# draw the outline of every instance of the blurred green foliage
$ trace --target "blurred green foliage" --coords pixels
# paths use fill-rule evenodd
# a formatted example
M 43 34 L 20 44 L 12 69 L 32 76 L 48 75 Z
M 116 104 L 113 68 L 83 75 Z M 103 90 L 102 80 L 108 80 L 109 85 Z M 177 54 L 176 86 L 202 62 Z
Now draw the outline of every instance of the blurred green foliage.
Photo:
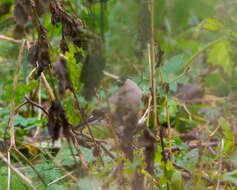
M 160 47 L 164 53 L 161 63 L 161 70 L 157 69 L 158 109 L 158 115 L 159 125 L 167 127 L 166 103 L 167 103 L 171 127 L 181 134 L 190 132 L 193 128 L 199 127 L 203 130 L 199 139 L 200 143 L 206 142 L 211 132 L 216 132 L 215 137 L 218 142 L 224 139 L 224 153 L 220 153 L 220 146 L 213 148 L 216 154 L 210 153 L 204 150 L 200 151 L 198 147 L 190 150 L 187 144 L 178 137 L 174 135 L 171 140 L 172 146 L 181 149 L 178 153 L 174 152 L 172 156 L 173 161 L 181 167 L 187 168 L 196 177 L 201 172 L 197 169 L 202 167 L 201 157 L 205 156 L 203 172 L 208 174 L 207 179 L 215 181 L 218 176 L 231 188 L 237 184 L 236 165 L 236 136 L 234 132 L 236 125 L 236 108 L 230 109 L 226 106 L 237 104 L 235 97 L 230 96 L 236 92 L 237 84 L 237 65 L 236 61 L 237 39 L 237 6 L 234 0 L 168 0 L 155 0 L 154 24 L 155 28 L 155 41 Z M 106 60 L 106 71 L 122 77 L 132 78 L 141 88 L 145 96 L 150 93 L 149 78 L 149 69 L 147 51 L 147 38 L 149 39 L 150 24 L 145 15 L 145 7 L 141 0 L 108 0 L 104 9 L 104 44 Z M 0 143 L 3 139 L 4 129 L 8 124 L 10 109 L 10 102 L 12 98 L 12 85 L 19 52 L 19 45 L 0 39 Z M 116 164 L 102 151 L 104 166 L 100 165 L 98 159 L 93 154 L 93 150 L 81 147 L 81 152 L 90 165 L 91 177 L 81 177 L 79 182 L 70 187 L 71 180 L 65 179 L 45 189 L 83 189 L 88 190 L 101 185 L 104 181 L 111 182 L 111 189 L 116 189 L 111 172 L 123 158 L 115 151 L 113 145 L 109 144 L 107 148 L 111 150 L 119 159 Z M 67 64 L 72 82 L 82 107 L 86 107 L 86 114 L 88 114 L 117 89 L 117 85 L 105 78 L 97 92 L 97 97 L 90 102 L 86 102 L 84 98 L 79 94 L 83 84 L 79 81 L 83 61 L 77 62 L 74 54 L 79 51 L 85 56 L 86 52 L 69 44 L 69 51 L 66 52 Z M 183 178 L 182 173 L 169 162 L 165 164 L 162 159 L 161 144 L 159 140 L 155 156 L 155 176 L 159 179 L 160 189 L 166 189 L 167 182 L 174 190 L 191 189 L 200 182 L 195 179 L 190 181 Z M 101 35 L 101 10 L 99 2 L 89 3 L 85 0 L 67 0 L 64 7 L 72 17 L 79 16 L 90 30 L 99 36 Z M 33 115 L 26 114 L 26 109 L 24 106 L 14 119 L 14 123 L 18 141 L 24 144 L 23 140 L 35 127 L 40 126 L 46 134 L 46 118 L 39 120 L 35 111 Z M 216 98 L 213 102 L 209 99 L 207 104 L 192 102 L 185 107 L 179 100 L 173 97 L 179 86 L 187 83 L 200 84 L 205 92 L 204 100 L 208 94 Z M 38 82 L 28 78 L 33 68 L 27 60 L 26 48 L 23 55 L 23 60 L 16 91 L 15 105 L 22 103 L 24 97 L 38 87 Z M 47 13 L 41 16 L 40 20 L 46 29 L 50 44 L 51 60 L 56 60 L 60 53 L 59 45 L 61 37 L 61 23 L 56 27 L 51 24 L 51 15 Z M 41 153 L 37 156 L 45 158 L 36 167 L 40 174 L 46 179 L 48 183 L 65 174 Z M 72 95 L 68 92 L 62 101 L 69 121 L 74 125 L 80 122 L 75 101 Z M 149 180 L 149 176 L 144 169 L 144 162 L 141 151 L 136 151 L 134 162 L 125 161 L 124 174 L 129 179 L 140 164 L 145 175 Z M 0 32 L 6 36 L 14 36 L 13 28 L 15 24 L 11 17 L 14 11 L 13 6 L 6 15 L 0 15 Z M 73 166 L 74 161 L 69 148 L 63 144 L 56 157 L 60 165 L 67 167 Z M 109 130 L 96 125 L 92 130 L 96 138 L 103 139 L 111 137 Z M 222 154 L 224 162 L 233 164 L 232 171 L 225 170 L 219 175 L 217 165 L 211 165 L 219 161 Z M 7 167 L 0 162 L 1 170 L 0 189 L 7 189 Z M 23 181 L 13 174 L 12 179 L 12 189 L 28 189 Z M 31 28 L 27 31 L 24 38 L 30 41 L 36 39 L 37 35 L 36 30 Z M 150 116 L 149 127 L 154 131 L 153 112 Z M 47 103 L 48 97 L 43 88 L 42 93 L 42 101 Z M 28 173 L 33 177 L 34 182 L 38 183 L 38 178 L 31 169 Z M 164 81 L 169 87 L 168 94 L 164 89 Z M 166 137 L 164 141 L 166 149 L 170 145 Z M 2 0 L 1 3 L 13 3 L 13 0 Z M 200 108 L 207 108 L 206 112 L 200 113 Z M 206 188 L 207 184 L 204 179 L 202 188 Z M 32 26 L 32 21 L 28 20 L 27 26 Z M 147 109 L 146 101 L 141 109 Z M 40 189 L 46 188 L 39 185 Z M 166 173 L 163 171 L 166 166 Z

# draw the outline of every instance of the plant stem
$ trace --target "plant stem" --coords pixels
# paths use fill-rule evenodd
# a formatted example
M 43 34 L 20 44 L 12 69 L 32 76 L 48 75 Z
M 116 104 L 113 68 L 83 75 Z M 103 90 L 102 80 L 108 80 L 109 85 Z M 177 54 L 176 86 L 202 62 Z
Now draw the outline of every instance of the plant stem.
M 154 35 L 155 35 L 154 32 L 154 0 L 151 0 L 151 60 L 152 76 L 152 85 L 153 95 L 154 111 L 154 126 L 157 133 L 158 133 L 158 128 L 157 111 L 157 98 L 156 100 L 157 94 L 156 84 L 155 69 L 155 54 Z
M 15 102 L 16 90 L 18 79 L 18 74 L 21 67 L 22 61 L 22 57 L 25 45 L 25 40 L 23 40 L 21 46 L 18 58 L 18 61 L 14 78 L 13 84 L 12 95 L 11 105 L 10 122 L 10 135 L 11 143 L 9 148 L 9 152 L 12 147 L 15 147 L 15 139 L 14 124 L 15 108 Z
M 168 82 L 169 83 L 175 82 L 176 81 L 183 77 L 188 71 L 189 66 L 193 63 L 193 62 L 201 53 L 205 51 L 209 48 L 222 41 L 228 38 L 225 35 L 224 37 L 218 38 L 218 39 L 208 43 L 208 44 L 203 47 L 198 50 L 200 51 L 198 51 L 186 61 L 184 65 L 183 72 L 176 78 Z

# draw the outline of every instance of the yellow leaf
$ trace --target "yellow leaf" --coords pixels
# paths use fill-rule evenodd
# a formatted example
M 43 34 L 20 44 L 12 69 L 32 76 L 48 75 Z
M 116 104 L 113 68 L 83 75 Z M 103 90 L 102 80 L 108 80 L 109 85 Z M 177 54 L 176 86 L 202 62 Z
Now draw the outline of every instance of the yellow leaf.
M 35 147 L 28 144 L 24 144 L 24 145 L 28 150 L 31 155 L 36 155 L 38 153 L 38 149 Z
M 222 24 L 217 20 L 213 18 L 209 18 L 205 20 L 205 25 L 204 23 L 203 29 L 205 29 L 211 31 L 215 31 L 220 30 L 223 26 L 223 24 Z

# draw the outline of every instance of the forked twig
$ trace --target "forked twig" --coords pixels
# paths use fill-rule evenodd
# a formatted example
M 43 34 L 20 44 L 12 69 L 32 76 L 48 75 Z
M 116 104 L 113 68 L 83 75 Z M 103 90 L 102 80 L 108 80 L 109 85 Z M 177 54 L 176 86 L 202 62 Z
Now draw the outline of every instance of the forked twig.
M 23 40 L 21 46 L 18 58 L 18 61 L 14 78 L 13 84 L 12 95 L 11 105 L 10 122 L 10 143 L 9 152 L 13 146 L 14 148 L 15 146 L 15 141 L 14 124 L 15 108 L 15 104 L 16 88 L 18 80 L 18 74 L 21 67 L 22 61 L 22 57 L 25 45 L 25 40 Z

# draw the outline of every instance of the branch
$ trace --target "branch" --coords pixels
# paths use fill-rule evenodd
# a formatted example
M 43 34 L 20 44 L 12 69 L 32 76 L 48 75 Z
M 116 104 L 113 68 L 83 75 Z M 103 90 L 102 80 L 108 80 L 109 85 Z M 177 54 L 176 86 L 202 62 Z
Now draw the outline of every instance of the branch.
M 201 146 L 204 147 L 211 147 L 219 145 L 218 144 L 218 142 L 212 142 L 208 143 L 202 143 Z M 189 149 L 193 149 L 199 147 L 199 145 L 197 144 L 190 144 L 188 145 Z M 178 147 L 172 147 L 172 153 L 174 151 L 178 151 L 183 150 Z M 169 148 L 165 148 L 164 152 L 165 150 L 165 152 L 169 152 Z
M 1 151 L 0 153 L 0 157 L 8 166 L 9 167 L 21 178 L 35 190 L 38 189 L 33 185 L 32 181 L 25 176 L 17 169 L 15 167 L 8 163 L 8 161 L 4 156 Z
M 29 103 L 36 107 L 40 109 L 48 116 L 49 116 L 48 112 L 40 105 L 36 103 L 31 100 L 26 96 L 24 98 L 26 99 L 27 103 Z
M 8 41 L 19 44 L 23 44 L 21 43 L 25 40 L 16 40 L 12 38 L 2 35 L 0 35 L 0 39 Z
M 10 135 L 11 141 L 10 145 L 9 150 L 13 147 L 11 146 L 15 147 L 15 142 L 14 125 L 15 108 L 15 102 L 16 90 L 18 79 L 18 74 L 21 67 L 22 61 L 22 57 L 24 50 L 25 44 L 25 40 L 23 40 L 21 46 L 19 53 L 18 60 L 18 61 L 15 74 L 13 84 L 12 96 L 11 105 L 10 122 Z

